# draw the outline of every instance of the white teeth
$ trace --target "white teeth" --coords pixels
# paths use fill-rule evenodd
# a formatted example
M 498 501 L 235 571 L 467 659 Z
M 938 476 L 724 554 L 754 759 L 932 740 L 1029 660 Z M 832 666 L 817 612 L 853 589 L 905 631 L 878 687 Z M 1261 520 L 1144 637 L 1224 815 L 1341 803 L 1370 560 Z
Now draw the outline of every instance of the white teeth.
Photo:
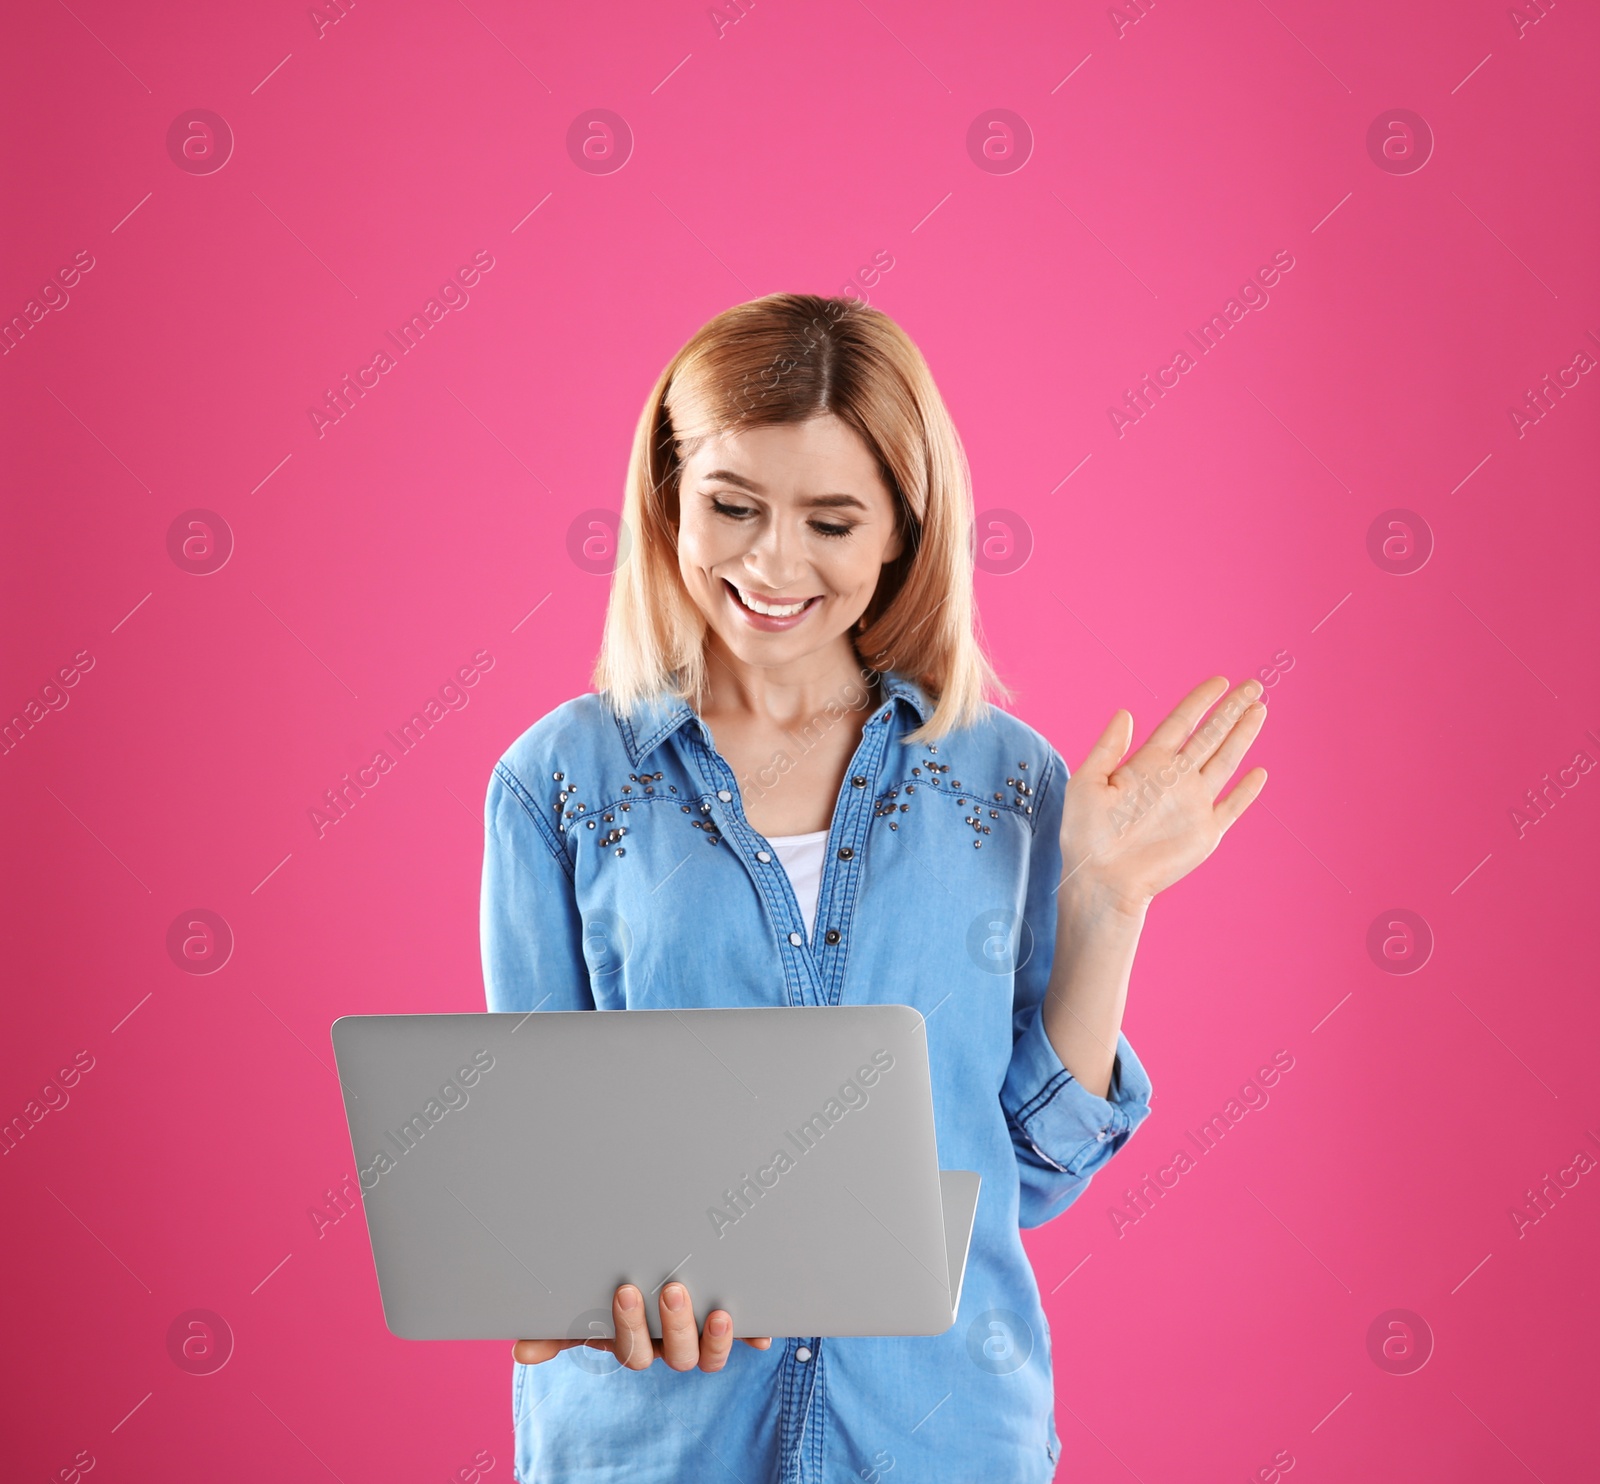
M 736 588 L 742 602 L 754 611 L 765 616 L 782 617 L 795 616 L 804 609 L 809 599 L 789 604 L 781 605 L 770 604 L 752 596 L 743 590 Z

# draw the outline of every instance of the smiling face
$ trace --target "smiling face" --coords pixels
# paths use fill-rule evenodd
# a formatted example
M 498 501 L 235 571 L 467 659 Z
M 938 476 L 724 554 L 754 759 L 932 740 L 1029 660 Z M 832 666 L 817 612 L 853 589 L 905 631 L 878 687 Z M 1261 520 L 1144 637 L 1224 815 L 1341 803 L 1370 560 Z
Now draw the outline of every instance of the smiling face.
M 800 422 L 754 427 L 705 439 L 684 463 L 679 488 L 678 560 L 684 585 L 722 648 L 745 664 L 773 668 L 828 651 L 843 639 L 870 603 L 884 564 L 901 554 L 895 498 L 866 443 L 844 421 L 829 413 Z

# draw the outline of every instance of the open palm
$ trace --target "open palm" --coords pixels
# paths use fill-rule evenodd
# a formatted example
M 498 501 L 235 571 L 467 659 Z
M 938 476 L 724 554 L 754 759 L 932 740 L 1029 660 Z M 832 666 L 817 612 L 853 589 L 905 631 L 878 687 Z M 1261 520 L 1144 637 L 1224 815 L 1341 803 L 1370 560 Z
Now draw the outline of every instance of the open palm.
M 1255 699 L 1263 688 L 1253 679 L 1234 689 L 1201 726 L 1202 719 L 1228 690 L 1228 680 L 1217 675 L 1195 688 L 1129 757 L 1134 718 L 1125 710 L 1119 710 L 1066 786 L 1061 833 L 1064 888 L 1096 892 L 1126 910 L 1142 910 L 1153 896 L 1183 877 L 1208 856 L 1265 785 L 1267 774 L 1259 765 L 1248 772 L 1221 802 L 1218 797 L 1266 720 L 1266 707 Z

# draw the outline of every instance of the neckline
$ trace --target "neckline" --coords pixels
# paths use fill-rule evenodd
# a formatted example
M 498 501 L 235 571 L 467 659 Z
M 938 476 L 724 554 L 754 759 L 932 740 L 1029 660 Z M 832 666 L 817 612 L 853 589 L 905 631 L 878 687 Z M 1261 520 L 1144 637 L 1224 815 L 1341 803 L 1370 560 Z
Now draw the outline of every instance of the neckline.
M 807 843 L 826 839 L 831 832 L 829 828 L 817 831 L 793 835 L 767 837 L 773 845 Z

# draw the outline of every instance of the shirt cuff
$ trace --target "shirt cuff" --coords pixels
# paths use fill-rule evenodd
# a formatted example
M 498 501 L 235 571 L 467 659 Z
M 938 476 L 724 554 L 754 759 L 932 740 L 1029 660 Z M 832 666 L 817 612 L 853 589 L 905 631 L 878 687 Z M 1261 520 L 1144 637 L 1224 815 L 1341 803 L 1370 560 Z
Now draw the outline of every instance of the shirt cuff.
M 1064 1066 L 1044 1028 L 1041 1010 L 1036 1007 L 1029 1015 L 1026 1030 L 1017 1038 L 1001 1095 L 1002 1105 L 1022 1140 L 1047 1167 L 1074 1175 L 1086 1175 L 1116 1152 L 1150 1112 L 1151 1081 L 1125 1035 L 1119 1031 L 1108 1097 L 1101 1097 L 1087 1090 Z

